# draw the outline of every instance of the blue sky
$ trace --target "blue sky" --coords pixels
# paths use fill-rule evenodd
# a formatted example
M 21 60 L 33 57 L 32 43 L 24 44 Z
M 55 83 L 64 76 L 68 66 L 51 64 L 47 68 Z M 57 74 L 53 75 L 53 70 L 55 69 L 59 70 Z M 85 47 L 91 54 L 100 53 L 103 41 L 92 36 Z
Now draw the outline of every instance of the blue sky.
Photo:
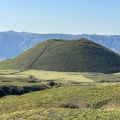
M 0 0 L 0 31 L 6 31 L 10 30 L 19 31 L 24 31 L 38 33 L 60 33 L 79 34 L 106 34 L 111 35 L 116 34 L 120 34 L 120 0 Z

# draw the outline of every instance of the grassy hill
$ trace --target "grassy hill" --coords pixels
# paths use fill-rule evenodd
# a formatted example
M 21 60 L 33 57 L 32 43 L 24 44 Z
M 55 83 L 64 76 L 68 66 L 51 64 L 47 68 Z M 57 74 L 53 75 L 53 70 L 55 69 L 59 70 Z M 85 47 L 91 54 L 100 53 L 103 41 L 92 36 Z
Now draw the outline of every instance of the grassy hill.
M 113 73 L 114 72 L 120 71 L 120 56 L 111 51 L 106 48 L 87 39 L 80 39 L 75 41 L 57 40 L 48 40 L 41 43 L 28 50 L 17 57 L 13 59 L 4 61 L 0 63 L 0 120 L 15 120 L 19 119 L 32 120 L 88 120 L 120 120 L 120 73 Z M 113 74 L 104 74 L 106 73 L 111 73 Z
M 120 71 L 120 55 L 117 54 L 100 45 L 93 42 L 87 39 L 81 38 L 83 39 L 67 41 L 65 40 L 48 40 L 41 43 L 33 47 L 17 57 L 11 60 L 8 60 L 0 63 L 0 69 L 18 69 L 22 70 L 35 69 L 42 70 L 53 71 L 76 72 L 100 72 L 107 73 L 116 72 Z

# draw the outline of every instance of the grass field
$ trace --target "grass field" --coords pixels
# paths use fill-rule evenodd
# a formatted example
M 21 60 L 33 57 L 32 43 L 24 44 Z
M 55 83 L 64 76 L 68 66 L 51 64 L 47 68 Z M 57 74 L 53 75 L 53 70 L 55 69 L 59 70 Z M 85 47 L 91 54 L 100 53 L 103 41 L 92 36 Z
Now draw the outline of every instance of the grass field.
M 82 82 L 93 82 L 93 80 L 85 77 L 84 76 L 83 74 L 78 72 L 79 73 L 75 72 L 62 72 L 48 71 L 44 71 L 34 70 L 31 70 L 23 72 L 24 75 L 32 75 L 39 79 L 44 80 L 54 80 L 58 81 L 56 80 L 60 81 L 58 80 L 63 81 L 67 81 Z
M 44 120 L 119 120 L 120 118 L 120 80 L 119 82 L 120 77 L 120 73 L 108 74 L 99 73 L 95 73 L 69 72 L 62 72 L 30 70 L 29 71 L 9 70 L 0 70 L 0 93 L 4 85 L 5 87 L 10 86 L 10 91 L 14 86 L 19 88 L 16 89 L 20 90 L 24 88 L 27 89 L 28 86 L 33 89 L 34 87 L 41 88 L 46 85 L 47 89 L 45 88 L 46 90 L 41 89 L 41 90 L 34 92 L 27 93 L 19 96 L 13 95 L 8 95 L 0 98 L 0 120 L 39 120 L 37 119 Z M 56 86 L 51 86 L 49 85 L 51 81 L 55 82 Z
M 4 114 L 0 116 L 0 119 L 3 120 L 119 120 L 120 118 L 120 111 L 115 110 L 113 111 L 97 110 L 91 110 L 83 109 L 85 110 L 80 110 L 74 109 L 76 110 L 71 109 L 55 108 L 39 108 L 41 109 L 27 110 L 29 111 L 16 112 L 8 114 Z
M 120 92 L 119 94 L 120 89 L 120 85 L 115 85 L 103 86 L 99 87 L 95 85 L 94 86 L 76 85 L 78 86 L 71 85 L 73 86 L 67 86 L 41 91 L 26 94 L 19 96 L 7 96 L 0 99 L 0 118 L 7 120 L 8 119 L 30 119 L 32 120 L 41 118 L 41 120 L 58 119 L 76 119 L 80 120 L 85 119 L 92 120 L 103 120 L 114 119 L 119 120 L 120 118 Z
M 87 82 L 90 83 L 94 82 L 105 83 L 119 83 L 120 81 L 120 73 L 109 74 L 97 73 L 78 72 L 64 72 L 48 71 L 32 70 L 23 71 L 15 70 L 0 70 L 0 79 L 1 77 L 0 81 L 2 81 L 1 84 L 3 83 L 7 83 L 7 80 L 5 79 L 9 79 L 8 82 L 9 84 L 13 82 L 18 82 L 22 84 L 23 82 L 23 84 L 28 83 L 28 78 L 29 80 L 31 76 L 36 79 L 36 84 L 37 82 L 54 81 L 63 83 L 74 82 L 83 83 Z
M 69 82 L 95 82 L 92 79 L 85 77 L 84 76 L 82 73 L 68 72 L 58 72 L 44 71 L 34 70 L 22 71 L 24 72 L 18 71 L 10 70 L 6 72 L 6 70 L 1 70 L 0 73 L 0 78 L 1 76 L 0 81 L 1 85 L 25 85 L 30 84 L 30 82 L 28 82 L 31 78 L 30 79 L 31 75 L 35 80 L 35 83 L 33 80 L 33 83 L 31 81 L 31 86 L 32 84 L 39 84 L 41 82 L 54 81 L 58 83 L 62 83 L 67 84 Z

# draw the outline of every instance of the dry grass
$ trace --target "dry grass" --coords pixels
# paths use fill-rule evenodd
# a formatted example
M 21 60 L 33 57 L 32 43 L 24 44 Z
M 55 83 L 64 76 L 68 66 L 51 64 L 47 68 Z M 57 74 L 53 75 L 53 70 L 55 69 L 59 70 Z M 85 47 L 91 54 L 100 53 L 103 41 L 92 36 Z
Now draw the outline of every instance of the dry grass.
M 27 75 L 32 75 L 39 79 L 44 80 L 60 80 L 67 81 L 82 82 L 93 82 L 93 80 L 85 77 L 84 76 L 82 73 L 78 72 L 60 72 L 50 71 L 46 71 L 32 70 L 27 70 L 29 71 L 22 72 L 22 74 Z

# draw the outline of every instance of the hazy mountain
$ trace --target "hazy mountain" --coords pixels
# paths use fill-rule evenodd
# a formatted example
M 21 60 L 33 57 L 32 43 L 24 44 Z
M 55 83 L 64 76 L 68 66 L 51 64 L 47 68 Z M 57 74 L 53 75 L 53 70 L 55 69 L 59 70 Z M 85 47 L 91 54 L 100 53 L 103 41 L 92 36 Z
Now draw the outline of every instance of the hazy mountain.
M 95 35 L 83 34 L 79 35 L 65 34 L 38 34 L 34 33 L 20 32 L 8 31 L 6 32 L 0 32 L 0 60 L 11 58 L 15 57 L 24 51 L 36 44 L 42 41 L 49 39 L 65 39 L 70 40 L 82 38 L 87 38 L 96 42 L 114 51 L 118 53 L 120 53 L 120 35 Z

